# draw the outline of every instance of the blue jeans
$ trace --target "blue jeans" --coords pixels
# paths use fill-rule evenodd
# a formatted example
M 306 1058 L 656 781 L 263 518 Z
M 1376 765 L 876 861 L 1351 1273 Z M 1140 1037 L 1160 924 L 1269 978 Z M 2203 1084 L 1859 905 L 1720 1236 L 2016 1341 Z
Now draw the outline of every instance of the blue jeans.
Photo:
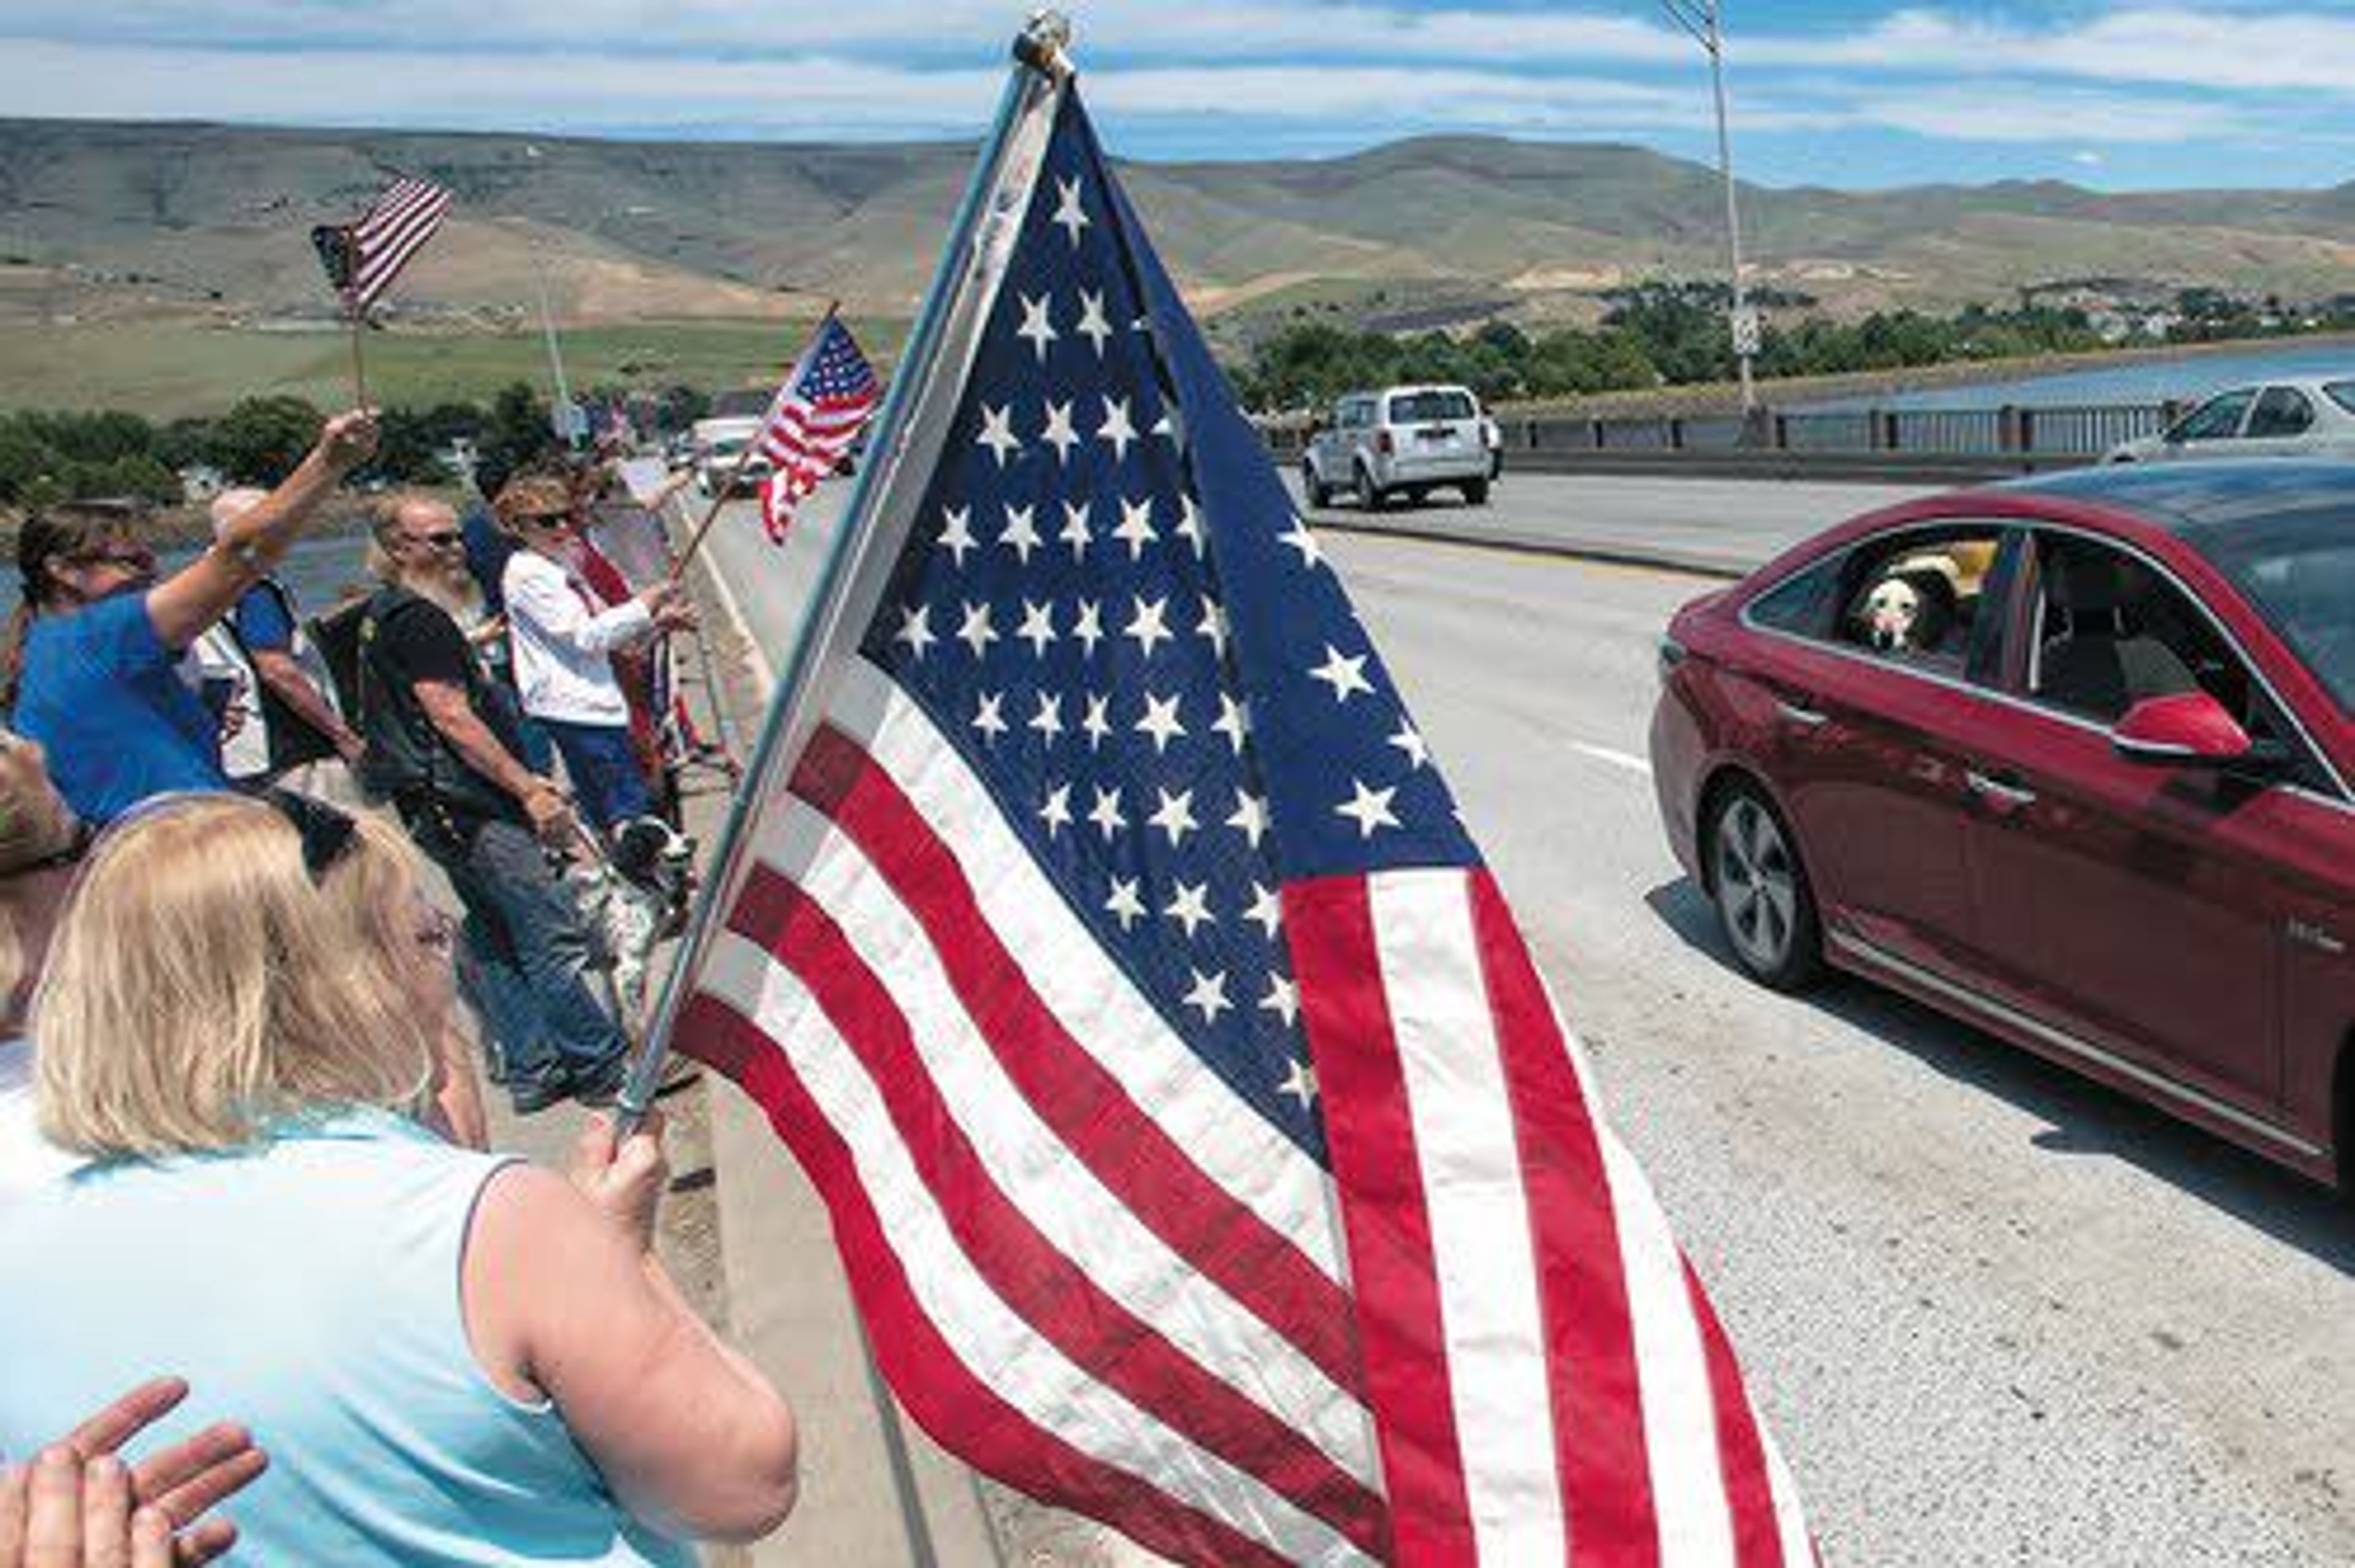
M 571 890 L 555 875 L 534 835 L 517 823 L 486 822 L 462 846 L 434 832 L 420 836 L 421 845 L 446 874 L 464 908 L 461 982 L 493 1038 L 496 1069 L 511 1086 L 529 1083 L 551 1083 L 591 1073 L 629 1049 L 626 1037 L 601 1000 L 596 950 Z
M 624 726 L 606 726 L 542 719 L 538 721 L 553 740 L 563 761 L 583 817 L 601 833 L 634 817 L 655 814 L 655 802 Z

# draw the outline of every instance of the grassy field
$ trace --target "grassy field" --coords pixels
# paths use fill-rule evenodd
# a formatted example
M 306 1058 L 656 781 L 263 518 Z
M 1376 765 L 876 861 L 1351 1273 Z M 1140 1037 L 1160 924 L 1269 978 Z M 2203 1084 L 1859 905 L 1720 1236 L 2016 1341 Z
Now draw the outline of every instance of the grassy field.
M 339 406 L 352 396 L 349 338 L 343 331 L 261 331 L 183 320 L 68 325 L 0 324 L 0 410 L 122 408 L 158 419 L 219 412 L 248 394 L 293 393 L 324 407 Z M 807 336 L 808 322 L 659 322 L 564 330 L 559 338 L 569 379 L 576 390 L 602 383 L 651 390 L 680 382 L 709 390 L 776 381 Z M 446 400 L 485 401 L 502 386 L 520 379 L 547 392 L 549 370 L 543 339 L 538 332 L 470 334 L 397 330 L 368 333 L 365 349 L 370 395 L 382 404 L 424 406 Z M 870 352 L 882 358 L 897 352 L 906 323 L 855 319 L 850 324 Z

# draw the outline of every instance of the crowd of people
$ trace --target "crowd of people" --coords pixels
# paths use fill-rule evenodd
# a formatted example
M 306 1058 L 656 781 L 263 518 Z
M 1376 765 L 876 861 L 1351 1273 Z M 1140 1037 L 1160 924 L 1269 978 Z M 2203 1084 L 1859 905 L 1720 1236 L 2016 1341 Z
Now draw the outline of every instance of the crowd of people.
M 137 507 L 77 501 L 25 517 L 17 536 L 22 599 L 0 663 L 0 1564 L 203 1563 L 232 1548 L 268 1563 L 663 1563 L 693 1561 L 683 1541 L 765 1534 L 794 1503 L 798 1437 L 785 1400 L 687 1308 L 652 1247 L 666 1172 L 659 1115 L 627 1138 L 592 1114 L 564 1176 L 490 1153 L 474 1046 L 520 1114 L 611 1100 L 627 1069 L 646 948 L 684 911 L 676 777 L 659 746 L 654 645 L 693 616 L 667 579 L 634 588 L 584 537 L 598 507 L 623 504 L 607 467 L 554 464 L 506 478 L 484 519 L 424 493 L 381 496 L 369 521 L 370 592 L 309 623 L 276 569 L 375 443 L 373 418 L 362 411 L 328 420 L 313 452 L 275 488 L 218 497 L 210 545 L 164 573 Z M 434 902 L 435 868 L 463 918 Z

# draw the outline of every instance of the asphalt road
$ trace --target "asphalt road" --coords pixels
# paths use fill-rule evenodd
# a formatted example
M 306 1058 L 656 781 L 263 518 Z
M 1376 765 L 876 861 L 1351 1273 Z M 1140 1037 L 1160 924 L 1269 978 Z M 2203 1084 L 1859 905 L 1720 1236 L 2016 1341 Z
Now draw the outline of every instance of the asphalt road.
M 1508 471 L 1485 507 L 1467 507 L 1453 490 L 1441 492 L 1425 504 L 1368 514 L 1345 499 L 1310 515 L 1320 527 L 1449 537 L 1469 542 L 1552 549 L 1573 547 L 1592 556 L 1689 566 L 1697 570 L 1739 575 L 1785 548 L 1851 516 L 1931 491 L 1925 487 L 1817 482 L 1742 481 L 1663 477 L 1518 475 Z
M 1646 1165 L 1727 1323 L 1806 1497 L 1827 1563 L 1841 1566 L 2326 1564 L 2355 1560 L 2355 1218 L 2320 1193 L 2224 1145 L 1860 982 L 1785 999 L 1742 978 L 1661 839 L 1643 753 L 1653 688 L 1653 639 L 1674 605 L 1710 585 L 1692 576 L 1405 539 L 1335 534 L 1326 540 L 1598 1070 L 1610 1115 Z M 1751 559 L 1895 494 L 1849 486 L 1509 478 L 1491 513 L 1499 528 L 1641 543 L 1655 533 Z M 780 560 L 749 521 L 721 528 L 720 562 L 764 645 L 781 647 L 813 571 L 836 487 Z

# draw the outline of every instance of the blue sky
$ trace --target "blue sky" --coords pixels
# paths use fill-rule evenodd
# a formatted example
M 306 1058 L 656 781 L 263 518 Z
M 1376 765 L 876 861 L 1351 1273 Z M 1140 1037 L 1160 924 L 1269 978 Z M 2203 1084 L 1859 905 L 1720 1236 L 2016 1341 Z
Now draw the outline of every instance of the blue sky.
M 705 0 L 0 0 L 0 70 L 6 113 L 797 140 L 904 139 L 976 135 L 992 107 L 1021 3 Z M 2323 186 L 2355 180 L 2355 0 L 1894 5 L 1870 0 L 1726 0 L 1738 167 L 1760 183 L 1848 186 L 2054 177 L 2105 188 L 2265 185 Z M 1696 159 L 1714 157 L 1704 58 L 1653 0 L 1458 0 L 1420 5 L 1397 0 L 1106 0 L 1072 5 L 1086 90 L 1114 152 L 1152 158 L 1327 155 L 1420 133 L 1495 133 L 1529 138 L 1633 142 Z

